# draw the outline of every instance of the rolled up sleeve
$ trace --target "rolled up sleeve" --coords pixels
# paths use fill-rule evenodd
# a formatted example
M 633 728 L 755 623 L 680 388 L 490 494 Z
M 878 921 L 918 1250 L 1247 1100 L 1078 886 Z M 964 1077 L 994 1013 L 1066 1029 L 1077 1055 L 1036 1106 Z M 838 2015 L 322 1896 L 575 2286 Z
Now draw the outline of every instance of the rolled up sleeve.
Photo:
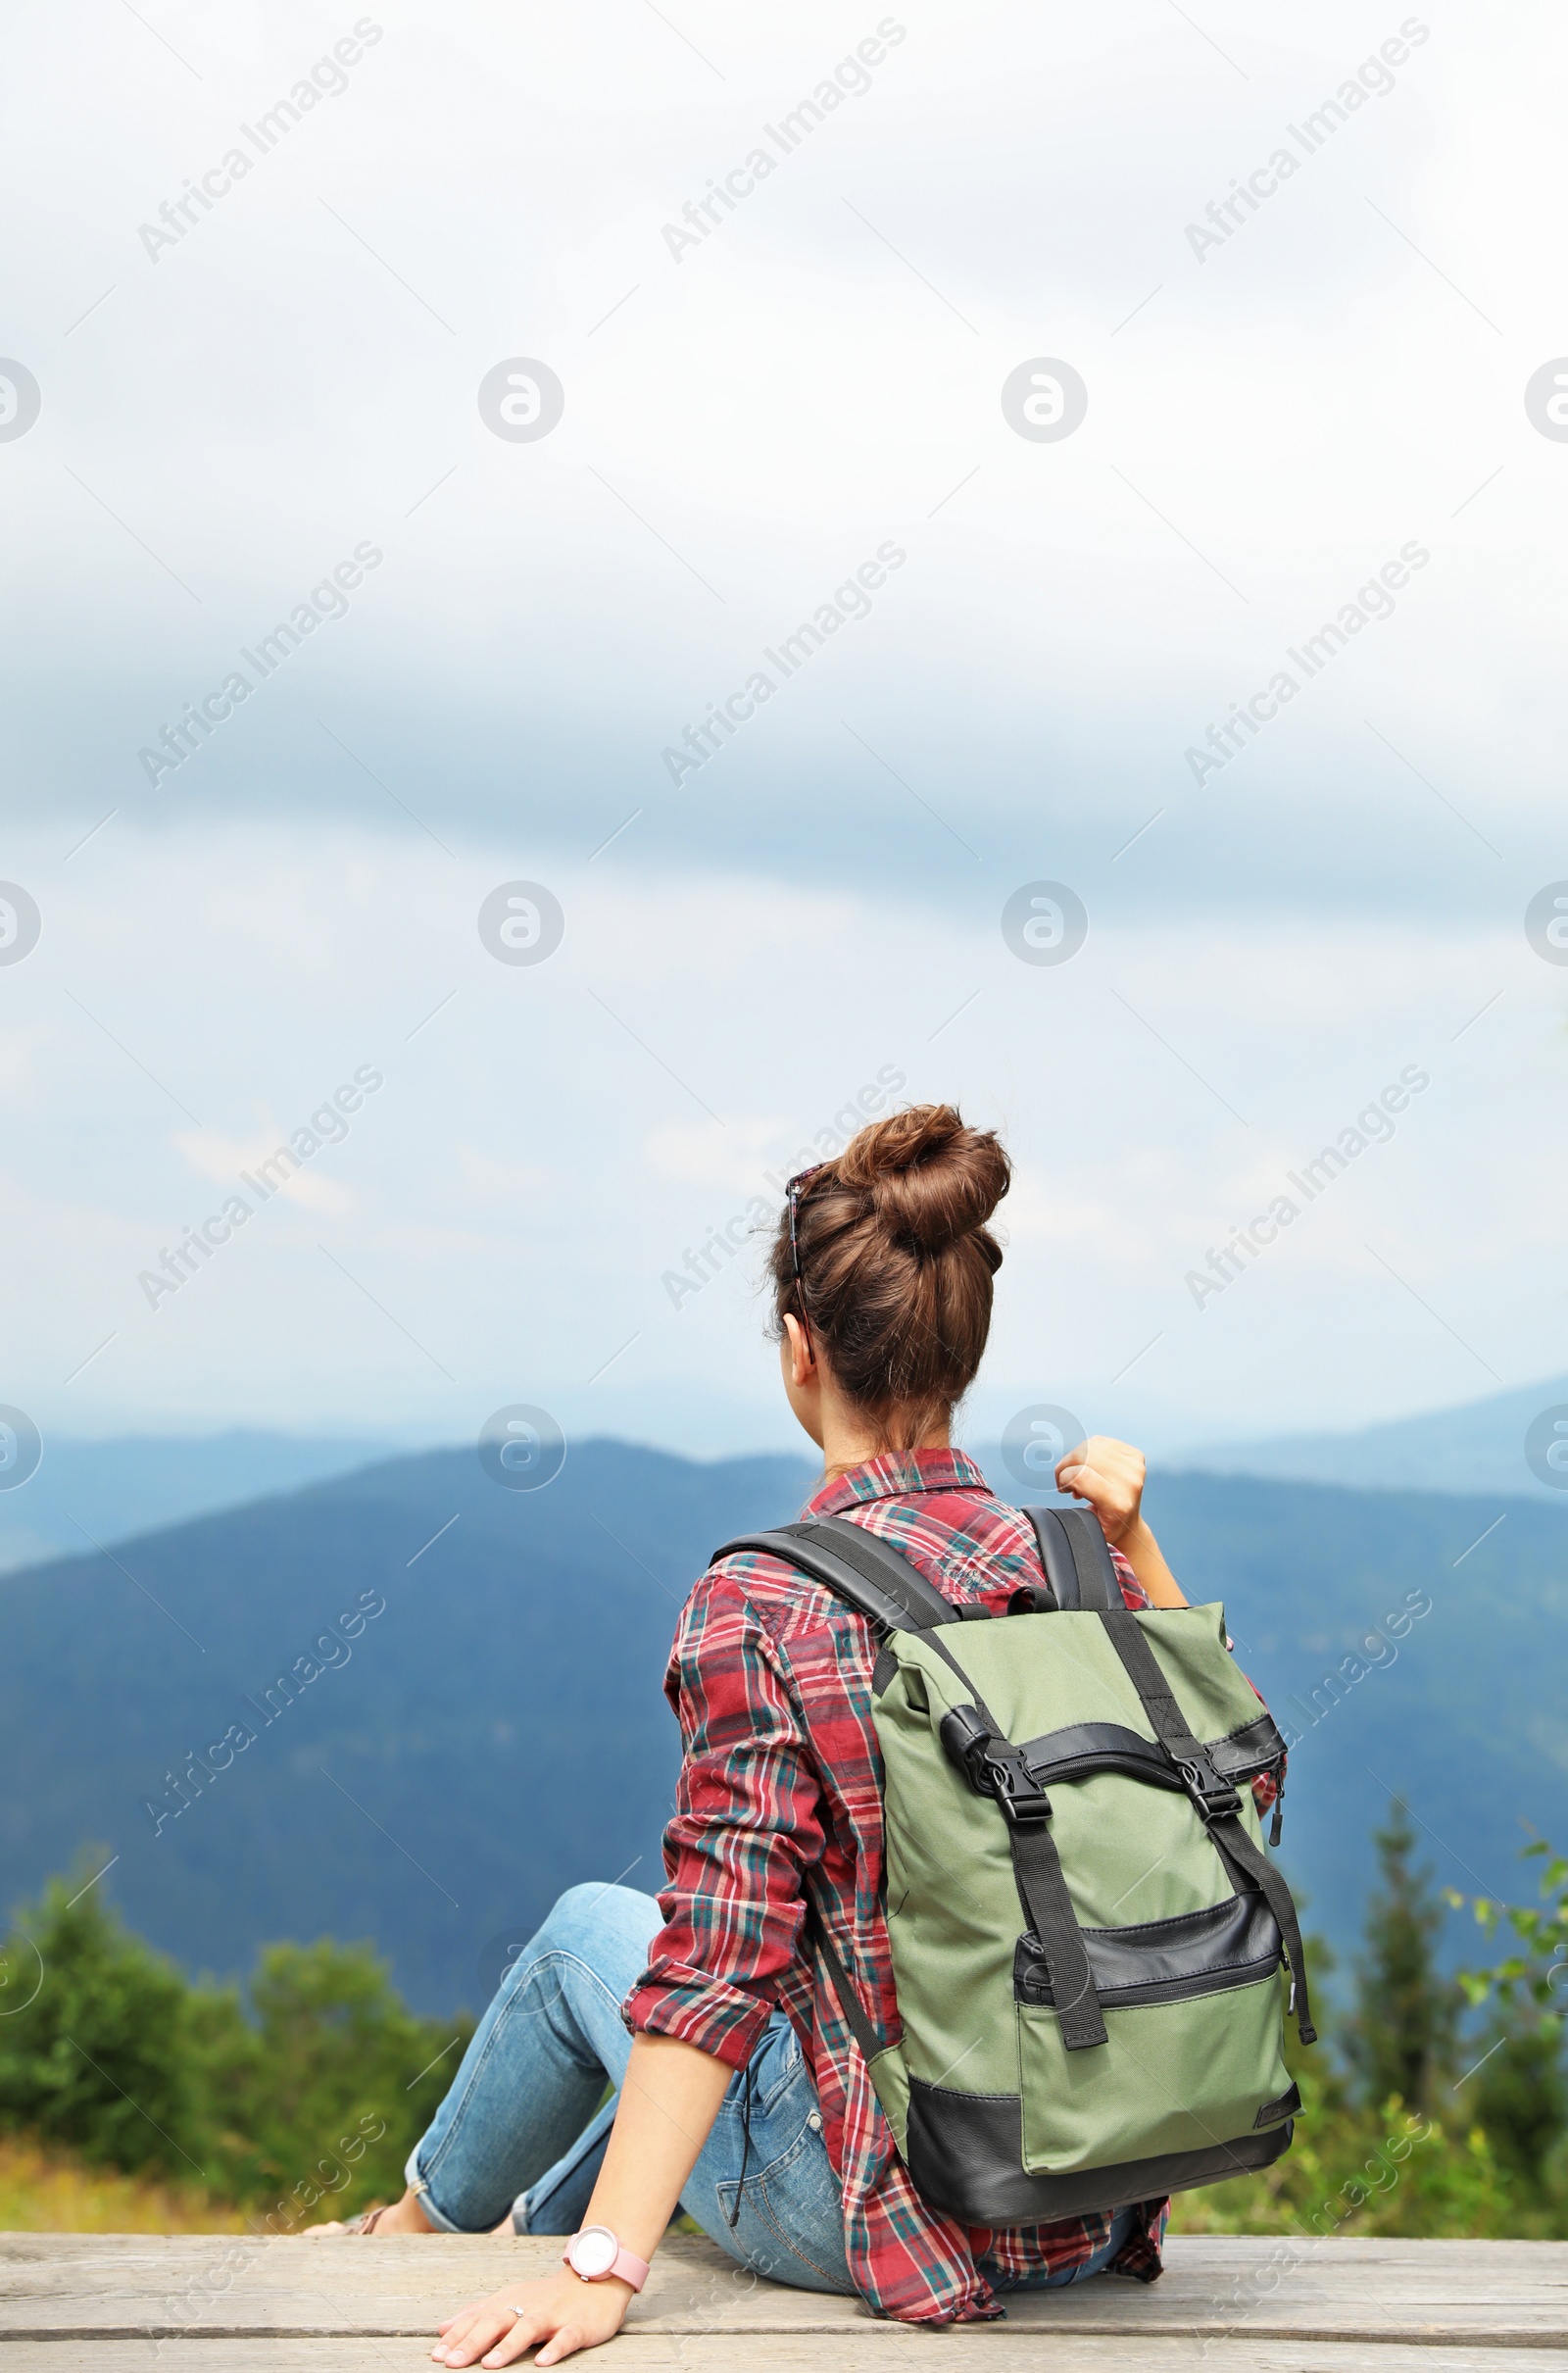
M 783 1977 L 795 1959 L 804 1912 L 802 1875 L 823 1849 L 819 1789 L 800 1714 L 767 1633 L 735 1574 L 716 1567 L 702 1579 L 683 1612 L 665 1686 L 682 1728 L 684 1754 L 674 1811 L 663 1838 L 666 1886 L 658 1897 L 665 1924 L 653 1943 L 647 1968 L 622 2007 L 630 2031 L 671 2035 L 736 2068 L 743 2067 L 761 2039 Z

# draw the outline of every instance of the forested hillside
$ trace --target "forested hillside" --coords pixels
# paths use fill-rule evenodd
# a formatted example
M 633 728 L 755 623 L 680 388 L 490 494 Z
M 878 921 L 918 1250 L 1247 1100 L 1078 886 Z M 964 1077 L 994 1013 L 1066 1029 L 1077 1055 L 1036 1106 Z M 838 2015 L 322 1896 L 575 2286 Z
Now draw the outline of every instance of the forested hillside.
M 807 1462 L 767 1457 L 704 1465 L 612 1441 L 575 1446 L 555 1482 L 531 1493 L 498 1488 L 468 1450 L 409 1458 L 0 1580 L 0 1711 L 14 1782 L 0 1807 L 0 1844 L 9 1900 L 34 1891 L 91 1841 L 119 1858 L 106 1883 L 135 1927 L 192 1970 L 242 1971 L 273 1938 L 373 1940 L 417 2010 L 438 2013 L 487 1999 L 508 1937 L 528 1930 L 562 1885 L 590 1876 L 655 1886 L 677 1740 L 660 1686 L 678 1606 L 712 1547 L 732 1532 L 792 1515 L 811 1474 Z M 1393 1791 L 1407 1791 L 1440 1881 L 1509 1894 L 1526 1820 L 1568 1836 L 1568 1527 L 1556 1506 L 1180 1474 L 1152 1480 L 1149 1512 L 1192 1597 L 1224 1598 L 1239 1653 L 1296 1742 L 1287 1800 L 1284 1859 L 1331 1940 L 1352 1940 L 1371 1872 L 1369 1834 Z

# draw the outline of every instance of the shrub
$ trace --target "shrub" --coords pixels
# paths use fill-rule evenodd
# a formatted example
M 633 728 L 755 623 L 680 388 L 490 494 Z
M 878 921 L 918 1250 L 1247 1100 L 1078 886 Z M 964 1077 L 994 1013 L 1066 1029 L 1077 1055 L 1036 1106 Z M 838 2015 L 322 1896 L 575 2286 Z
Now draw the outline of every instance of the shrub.
M 152 2166 L 178 2176 L 203 2172 L 189 2148 L 197 2118 L 186 2031 L 187 1986 L 177 1970 L 111 1916 L 98 1890 L 73 1894 L 71 1880 L 54 1879 L 38 1904 L 18 1911 L 15 1926 L 42 1959 L 42 1979 L 32 2000 L 0 2024 L 0 2123 L 74 2149 L 88 2160 L 133 2171 Z
M 0 2022 L 0 2127 L 28 2133 L 96 2164 L 203 2182 L 214 2198 L 260 2209 L 277 2232 L 400 2194 L 407 2152 L 429 2122 L 471 2033 L 472 2020 L 429 2021 L 413 2015 L 391 1984 L 388 1968 L 368 1945 L 278 1944 L 264 1949 L 249 1988 L 188 1982 L 175 1966 L 126 1930 L 102 1890 L 78 1879 L 50 1881 L 40 1902 L 18 1911 L 14 1982 L 32 1982 L 40 1955 L 43 1975 L 30 2002 Z

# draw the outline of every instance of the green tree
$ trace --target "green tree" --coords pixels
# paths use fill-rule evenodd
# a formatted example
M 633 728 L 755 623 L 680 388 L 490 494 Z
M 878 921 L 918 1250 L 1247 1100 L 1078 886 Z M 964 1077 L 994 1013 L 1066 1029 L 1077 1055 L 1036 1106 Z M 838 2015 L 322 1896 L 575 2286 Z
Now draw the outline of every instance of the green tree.
M 1516 2012 L 1502 2023 L 1477 2073 L 1476 2113 L 1500 2165 L 1530 2188 L 1539 2188 L 1544 2178 L 1546 2163 L 1568 2125 L 1568 2088 L 1564 2079 L 1561 2031 L 1557 2019 Z
M 1563 2069 L 1561 2018 L 1568 2003 L 1568 1858 L 1554 1854 L 1546 1842 L 1539 1840 L 1522 1850 L 1524 1858 L 1544 1860 L 1540 1905 L 1505 1905 L 1488 1898 L 1467 1899 L 1450 1890 L 1447 1900 L 1457 1907 L 1468 1900 L 1480 1928 L 1489 1935 L 1510 1928 L 1518 1946 L 1486 1970 L 1461 1972 L 1461 1983 L 1472 2005 L 1494 2004 L 1493 2045 L 1478 2069 L 1477 2113 L 1499 2161 L 1535 2191 L 1544 2183 L 1548 2159 L 1568 2127 L 1568 2084 Z
M 130 2173 L 150 2168 L 194 2182 L 287 2230 L 400 2193 L 407 2152 L 431 2119 L 473 2029 L 470 2018 L 432 2021 L 412 2014 L 369 1946 L 277 1944 L 264 1950 L 249 1991 L 206 1981 L 195 1985 L 124 1927 L 102 1887 L 86 1885 L 101 1856 L 16 1913 L 13 1947 L 0 1959 L 0 2128 L 21 2129 Z
M 1387 1825 L 1373 1833 L 1379 1859 L 1379 1882 L 1367 1908 L 1363 1953 L 1356 1965 L 1356 2007 L 1345 2030 L 1344 2047 L 1365 2105 L 1376 2110 L 1394 2095 L 1412 2109 L 1429 2110 L 1437 2104 L 1441 2087 L 1452 2069 L 1461 1998 L 1458 1984 L 1441 1976 L 1434 1949 L 1446 1915 L 1429 1871 L 1414 1864 L 1416 1835 L 1403 1803 L 1395 1798 Z
M 188 2179 L 205 2172 L 191 2147 L 196 2108 L 186 2038 L 187 1986 L 176 1969 L 124 1928 L 99 1889 L 86 1886 L 96 1865 L 86 1860 L 73 1879 L 51 1880 L 40 1903 L 19 1909 L 14 1928 L 24 1944 L 13 1950 L 11 1977 L 19 1992 L 37 1981 L 29 2001 L 0 2023 L 0 2124 L 30 2129 L 43 2138 L 130 2172 L 152 2166 Z
M 213 2006 L 206 2097 L 224 2123 L 214 2144 L 234 2196 L 260 2200 L 267 2194 L 280 2226 L 293 2217 L 307 2223 L 401 2192 L 403 2163 L 442 2098 L 472 2030 L 471 2020 L 429 2021 L 411 2014 L 391 1983 L 387 1967 L 367 1944 L 346 1948 L 322 1939 L 311 1945 L 279 1944 L 265 1949 L 249 1992 L 256 2021 L 236 2038 L 229 2020 Z

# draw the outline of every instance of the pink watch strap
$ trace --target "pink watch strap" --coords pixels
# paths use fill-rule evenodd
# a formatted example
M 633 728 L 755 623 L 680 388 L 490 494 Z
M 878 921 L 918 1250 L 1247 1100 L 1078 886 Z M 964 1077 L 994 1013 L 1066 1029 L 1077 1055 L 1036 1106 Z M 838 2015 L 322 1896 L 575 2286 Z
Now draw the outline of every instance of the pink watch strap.
M 650 2270 L 649 2263 L 624 2248 L 611 2228 L 597 2225 L 583 2230 L 603 2235 L 614 2247 L 613 2261 L 592 2272 L 586 2271 L 578 2265 L 573 2253 L 581 2234 L 572 2237 L 564 2252 L 563 2261 L 582 2280 L 590 2282 L 617 2279 L 624 2281 L 637 2293 L 646 2285 Z
M 640 2292 L 646 2283 L 650 2270 L 649 2263 L 622 2247 L 618 2249 L 615 2262 L 611 2271 L 612 2276 L 628 2283 L 635 2292 Z

